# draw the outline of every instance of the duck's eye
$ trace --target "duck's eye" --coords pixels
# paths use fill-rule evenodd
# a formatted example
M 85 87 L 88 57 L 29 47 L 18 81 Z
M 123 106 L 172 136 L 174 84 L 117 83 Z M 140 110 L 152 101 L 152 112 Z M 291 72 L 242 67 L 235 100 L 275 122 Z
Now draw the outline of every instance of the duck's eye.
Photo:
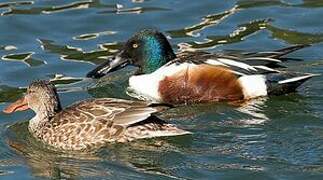
M 134 48 L 138 48 L 139 45 L 136 43 L 135 43 L 131 46 Z

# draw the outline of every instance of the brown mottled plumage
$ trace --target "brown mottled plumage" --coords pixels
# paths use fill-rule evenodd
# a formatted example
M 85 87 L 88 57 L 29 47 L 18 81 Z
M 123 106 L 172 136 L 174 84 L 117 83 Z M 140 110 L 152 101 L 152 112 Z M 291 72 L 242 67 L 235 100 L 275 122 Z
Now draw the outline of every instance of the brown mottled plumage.
M 110 142 L 125 142 L 137 139 L 148 138 L 162 136 L 171 136 L 188 134 L 189 132 L 179 129 L 174 126 L 163 121 L 152 115 L 153 113 L 161 111 L 165 107 L 149 107 L 148 103 L 140 101 L 134 101 L 110 98 L 90 99 L 79 102 L 63 110 L 61 108 L 55 87 L 51 84 L 45 81 L 38 81 L 31 84 L 28 89 L 25 97 L 8 106 L 3 112 L 10 113 L 17 111 L 24 110 L 30 108 L 36 112 L 36 116 L 29 121 L 29 130 L 36 138 L 53 147 L 64 150 L 88 151 L 102 147 Z

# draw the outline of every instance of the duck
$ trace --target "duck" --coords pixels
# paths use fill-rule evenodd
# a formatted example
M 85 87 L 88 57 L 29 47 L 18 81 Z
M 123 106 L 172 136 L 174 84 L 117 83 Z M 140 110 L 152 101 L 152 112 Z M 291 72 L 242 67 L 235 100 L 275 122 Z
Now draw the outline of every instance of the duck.
M 18 111 L 23 111 L 31 108 L 36 114 L 29 122 L 28 127 L 29 133 L 38 140 L 52 148 L 65 151 L 82 151 L 84 152 L 96 150 L 110 143 L 123 143 L 130 142 L 136 139 L 150 138 L 168 136 L 175 136 L 191 134 L 189 131 L 183 130 L 158 118 L 154 114 L 165 110 L 168 107 L 164 106 L 152 105 L 143 101 L 136 101 L 112 98 L 106 98 L 88 99 L 77 102 L 63 110 L 55 86 L 49 81 L 42 80 L 32 82 L 27 89 L 26 95 L 6 107 L 3 112 L 9 114 Z
M 235 101 L 246 101 L 254 98 L 272 95 L 281 95 L 295 92 L 298 87 L 307 80 L 319 74 L 282 71 L 282 66 L 280 63 L 289 59 L 284 56 L 295 51 L 310 46 L 305 44 L 301 45 L 296 45 L 270 52 L 232 53 L 212 53 L 200 51 L 190 52 L 188 51 L 175 54 L 169 42 L 164 34 L 154 29 L 144 29 L 134 34 L 124 45 L 119 53 L 90 71 L 86 76 L 90 78 L 96 79 L 123 68 L 128 65 L 132 65 L 138 67 L 137 72 L 129 78 L 129 85 L 126 92 L 131 96 L 139 99 L 156 103 L 176 104 L 205 103 L 224 101 L 230 102 Z

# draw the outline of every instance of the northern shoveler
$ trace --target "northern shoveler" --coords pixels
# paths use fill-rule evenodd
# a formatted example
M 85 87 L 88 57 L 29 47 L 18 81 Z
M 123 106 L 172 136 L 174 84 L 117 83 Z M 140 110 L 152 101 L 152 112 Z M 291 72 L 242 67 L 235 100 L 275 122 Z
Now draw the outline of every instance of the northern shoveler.
M 167 39 L 162 33 L 150 29 L 146 29 L 137 33 L 127 41 L 120 53 L 113 58 L 99 66 L 87 74 L 87 77 L 98 78 L 125 66 L 131 64 L 139 67 L 138 73 L 134 76 L 130 77 L 128 89 L 131 95 L 141 99 L 158 102 L 174 104 L 219 101 L 229 101 L 244 100 L 262 96 L 283 94 L 293 92 L 301 84 L 315 75 L 315 74 L 280 71 L 276 67 L 282 67 L 278 64 L 287 59 L 282 56 L 305 47 L 309 45 L 298 45 L 282 49 L 272 52 L 247 53 L 238 55 L 234 54 L 213 54 L 205 52 L 186 52 L 175 55 L 170 44 Z
M 4 109 L 4 113 L 9 113 L 31 109 L 36 113 L 36 116 L 29 121 L 29 130 L 34 137 L 51 146 L 62 150 L 87 151 L 97 149 L 105 145 L 110 142 L 125 142 L 137 139 L 167 136 L 173 136 L 189 134 L 189 132 L 178 128 L 159 119 L 153 114 L 166 108 L 162 106 L 158 106 L 150 107 L 147 102 L 126 100 L 110 98 L 90 99 L 78 102 L 62 110 L 58 96 L 54 85 L 46 81 L 37 81 L 32 83 L 28 88 L 26 96 L 16 101 Z

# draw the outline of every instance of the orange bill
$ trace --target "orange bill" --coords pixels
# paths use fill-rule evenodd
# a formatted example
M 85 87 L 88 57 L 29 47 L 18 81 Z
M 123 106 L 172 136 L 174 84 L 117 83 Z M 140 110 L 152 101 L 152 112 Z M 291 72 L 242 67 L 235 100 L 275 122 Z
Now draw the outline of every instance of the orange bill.
M 5 108 L 3 111 L 5 113 L 9 113 L 7 114 L 12 113 L 18 111 L 23 111 L 29 109 L 27 100 L 25 99 L 27 98 L 22 97 L 24 98 L 19 99 Z

